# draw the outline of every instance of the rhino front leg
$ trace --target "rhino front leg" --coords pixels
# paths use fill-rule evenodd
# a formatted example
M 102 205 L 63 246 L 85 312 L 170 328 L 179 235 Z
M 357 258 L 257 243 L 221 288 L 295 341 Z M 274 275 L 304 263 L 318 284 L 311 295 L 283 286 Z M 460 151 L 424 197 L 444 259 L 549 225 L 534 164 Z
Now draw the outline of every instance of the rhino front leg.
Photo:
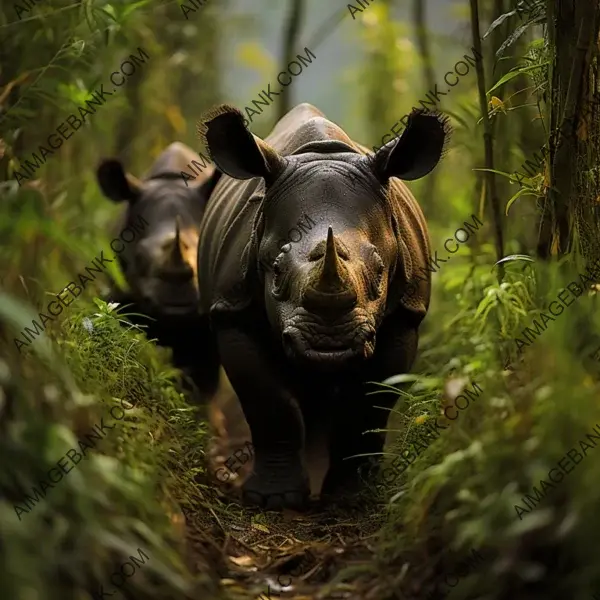
M 364 477 L 374 469 L 367 468 L 378 463 L 385 441 L 385 432 L 377 433 L 364 433 L 370 430 L 386 428 L 390 410 L 395 404 L 398 398 L 394 393 L 387 394 L 367 395 L 367 392 L 377 390 L 376 386 L 364 382 L 369 381 L 381 381 L 393 375 L 408 372 L 412 366 L 416 354 L 418 342 L 418 329 L 397 319 L 380 330 L 377 350 L 366 376 L 352 385 L 345 385 L 339 397 L 340 403 L 338 416 L 330 443 L 330 455 L 331 465 L 323 486 L 323 494 L 338 494 L 345 491 L 358 491 L 361 486 L 361 475 Z M 375 454 L 371 457 L 348 458 L 360 454 Z
M 239 399 L 250 428 L 255 455 L 254 470 L 243 486 L 243 499 L 245 503 L 268 509 L 292 508 L 297 510 L 306 507 L 309 494 L 308 481 L 302 459 L 304 440 L 304 426 L 302 414 L 298 404 L 279 375 L 283 367 L 257 340 L 261 339 L 257 332 L 234 328 L 220 329 L 217 335 L 219 351 L 224 369 Z
M 384 398 L 385 394 L 367 395 L 368 391 L 376 390 L 374 385 L 367 386 L 364 382 L 356 381 L 353 386 L 342 386 L 339 397 L 340 401 L 335 422 L 330 439 L 330 466 L 322 487 L 322 496 L 334 496 L 352 494 L 360 491 L 364 479 L 373 471 L 372 466 L 377 463 L 385 441 L 385 433 L 364 433 L 370 430 L 385 429 L 389 412 L 373 406 L 374 405 L 390 409 L 396 401 L 396 397 Z M 373 456 L 355 456 L 364 454 Z

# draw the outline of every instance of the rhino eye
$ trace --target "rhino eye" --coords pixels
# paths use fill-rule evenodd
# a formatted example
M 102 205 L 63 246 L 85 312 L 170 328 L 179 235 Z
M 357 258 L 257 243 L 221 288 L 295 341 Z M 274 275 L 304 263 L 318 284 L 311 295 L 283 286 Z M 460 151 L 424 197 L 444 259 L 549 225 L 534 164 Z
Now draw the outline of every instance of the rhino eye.
M 373 252 L 373 258 L 375 265 L 375 272 L 380 279 L 383 275 L 384 271 L 384 265 L 383 261 L 380 256 L 377 252 Z
M 384 279 L 385 267 L 384 263 L 379 254 L 375 250 L 372 255 L 372 269 L 370 272 L 370 277 L 368 274 L 368 286 L 370 298 L 374 300 L 381 295 L 383 279 Z
M 272 269 L 273 276 L 274 278 L 273 282 L 274 288 L 278 288 L 281 284 L 282 274 L 282 270 L 279 255 L 278 258 L 274 261 Z
M 273 276 L 273 281 L 272 294 L 278 299 L 282 299 L 286 295 L 287 285 L 289 278 L 284 271 L 282 267 L 282 262 L 285 258 L 286 254 L 282 252 L 278 255 L 273 264 L 272 270 Z

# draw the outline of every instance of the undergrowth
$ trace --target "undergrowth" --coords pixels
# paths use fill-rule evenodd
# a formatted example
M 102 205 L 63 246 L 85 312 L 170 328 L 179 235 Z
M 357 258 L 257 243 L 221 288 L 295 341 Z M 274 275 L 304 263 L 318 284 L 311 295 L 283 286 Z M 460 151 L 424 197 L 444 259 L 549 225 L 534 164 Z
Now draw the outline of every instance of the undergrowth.
M 469 382 L 475 382 L 484 390 L 390 486 L 379 481 L 379 491 L 389 504 L 388 520 L 381 533 L 371 576 L 376 577 L 376 598 L 474 598 L 499 599 L 560 598 L 588 599 L 600 586 L 600 552 L 594 548 L 599 522 L 597 507 L 600 501 L 600 450 L 594 448 L 540 499 L 528 506 L 522 498 L 533 491 L 570 449 L 577 447 L 600 421 L 598 376 L 600 367 L 591 356 L 600 344 L 596 291 L 585 291 L 519 353 L 515 341 L 542 311 L 549 314 L 548 305 L 583 269 L 571 264 L 550 267 L 516 261 L 509 266 L 505 280 L 500 286 L 489 266 L 470 267 L 461 278 L 460 268 L 439 275 L 433 288 L 439 291 L 424 326 L 416 381 L 404 389 L 393 428 L 400 430 L 391 447 L 391 455 L 403 452 L 421 434 L 428 421 L 440 416 Z
M 596 290 L 588 290 L 551 321 L 521 353 L 515 342 L 581 270 L 570 263 L 552 267 L 516 261 L 509 265 L 502 285 L 483 260 L 477 264 L 459 264 L 435 278 L 436 299 L 424 324 L 415 376 L 394 377 L 387 383 L 402 383 L 402 393 L 389 424 L 392 434 L 383 469 L 424 435 L 425 428 L 475 382 L 482 391 L 392 482 L 374 481 L 372 516 L 384 511 L 387 517 L 375 543 L 373 561 L 350 564 L 327 581 L 363 587 L 372 598 L 525 599 L 566 597 L 587 600 L 600 584 L 595 537 L 598 525 L 600 450 L 594 448 L 531 509 L 523 501 L 558 462 L 600 423 L 597 351 L 600 343 Z M 112 306 L 97 300 L 71 312 L 54 343 L 42 335 L 22 357 L 8 345 L 0 364 L 0 528 L 11 546 L 1 546 L 0 586 L 9 598 L 86 598 L 140 547 L 151 559 L 127 581 L 127 598 L 218 598 L 217 578 L 226 574 L 225 556 L 210 565 L 203 536 L 222 526 L 216 542 L 227 536 L 227 523 L 251 520 L 250 530 L 277 532 L 272 522 L 216 496 L 205 472 L 206 425 L 177 389 L 177 371 L 168 365 L 168 353 L 154 346 Z M 125 417 L 31 510 L 18 515 L 14 506 L 23 506 L 23 498 L 94 425 L 104 420 L 113 406 L 124 406 Z M 10 340 L 33 315 L 6 295 L 0 301 L 3 337 Z M 184 514 L 193 521 L 198 552 L 186 552 Z M 183 565 L 185 555 L 194 557 L 194 565 Z
M 113 307 L 95 299 L 95 306 L 82 304 L 63 322 L 62 335 L 54 343 L 42 335 L 21 356 L 8 342 L 35 315 L 6 294 L 0 300 L 0 321 L 5 341 L 0 367 L 0 530 L 10 545 L 0 545 L 0 586 L 4 598 L 87 599 L 104 584 L 107 595 L 112 587 L 108 578 L 141 549 L 150 559 L 129 578 L 121 591 L 129 598 L 216 598 L 216 587 L 202 564 L 193 567 L 202 574 L 195 578 L 183 562 L 185 523 L 181 509 L 198 505 L 204 498 L 206 476 L 202 468 L 207 429 L 177 389 L 177 373 L 168 363 L 166 352 L 147 341 L 142 332 L 124 321 Z M 43 480 L 48 481 L 48 472 L 73 447 L 86 455 L 70 470 L 42 496 L 25 503 L 25 496 Z M 77 443 L 103 422 L 105 436 L 89 450 Z

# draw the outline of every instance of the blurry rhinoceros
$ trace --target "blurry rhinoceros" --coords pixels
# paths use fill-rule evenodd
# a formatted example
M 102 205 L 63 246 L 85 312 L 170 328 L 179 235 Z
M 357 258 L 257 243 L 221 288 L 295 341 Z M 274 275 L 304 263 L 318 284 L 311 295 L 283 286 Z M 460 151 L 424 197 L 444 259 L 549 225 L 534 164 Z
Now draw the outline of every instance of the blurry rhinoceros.
M 104 194 L 115 202 L 127 202 L 116 230 L 122 233 L 111 244 L 130 288 L 126 292 L 113 286 L 109 300 L 133 305 L 126 312 L 140 313 L 153 319 L 131 319 L 148 326 L 147 337 L 157 339 L 158 343 L 172 348 L 175 364 L 189 374 L 203 393 L 211 395 L 217 383 L 218 365 L 215 361 L 215 352 L 202 346 L 212 343 L 208 331 L 208 319 L 198 313 L 197 250 L 200 223 L 211 191 L 219 177 L 213 178 L 214 166 L 208 166 L 190 185 L 181 174 L 199 155 L 182 143 L 176 142 L 168 146 L 155 161 L 149 172 L 141 181 L 125 172 L 120 162 L 114 159 L 103 160 L 97 170 L 98 182 Z

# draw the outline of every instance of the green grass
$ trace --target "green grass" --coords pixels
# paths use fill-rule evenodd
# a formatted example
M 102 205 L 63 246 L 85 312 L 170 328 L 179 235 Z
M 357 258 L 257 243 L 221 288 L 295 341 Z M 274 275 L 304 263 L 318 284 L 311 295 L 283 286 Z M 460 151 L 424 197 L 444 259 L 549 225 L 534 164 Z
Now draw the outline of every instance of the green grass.
M 456 274 L 447 269 L 436 282 L 437 294 L 425 326 L 417 372 L 435 372 L 438 377 L 421 379 L 409 387 L 405 411 L 397 427 L 405 432 L 397 437 L 394 447 L 397 453 L 407 448 L 409 430 L 419 430 L 421 422 L 440 414 L 458 392 L 460 379 L 477 381 L 484 392 L 400 477 L 382 493 L 390 501 L 388 520 L 381 532 L 374 568 L 380 598 L 397 598 L 400 589 L 409 597 L 425 597 L 437 587 L 450 600 L 469 598 L 561 598 L 588 599 L 600 581 L 600 554 L 594 541 L 600 524 L 597 508 L 600 501 L 600 449 L 592 450 L 535 508 L 519 518 L 514 506 L 539 483 L 565 454 L 600 421 L 598 374 L 600 367 L 590 356 L 600 340 L 593 332 L 600 330 L 596 293 L 585 294 L 570 306 L 511 364 L 511 371 L 504 370 L 505 358 L 515 354 L 515 338 L 573 277 L 536 263 L 535 270 L 510 267 L 505 284 L 496 284 L 488 266 L 475 268 L 472 277 L 457 283 Z M 487 557 L 478 567 L 470 570 L 451 588 L 443 581 L 455 573 L 476 548 Z M 432 394 L 432 383 L 439 402 L 425 402 Z
M 111 307 L 96 299 L 95 306 L 81 300 L 62 323 L 62 336 L 51 342 L 45 334 L 20 355 L 10 344 L 0 363 L 2 400 L 0 404 L 0 530 L 7 543 L 0 545 L 2 597 L 18 599 L 89 598 L 88 592 L 109 581 L 110 575 L 140 548 L 151 558 L 127 580 L 127 591 L 134 598 L 189 599 L 194 589 L 205 598 L 216 597 L 214 585 L 206 573 L 193 578 L 182 559 L 186 556 L 184 519 L 181 510 L 201 503 L 206 489 L 202 464 L 207 429 L 176 388 L 176 371 L 169 366 L 167 353 L 147 341 L 141 331 L 126 325 Z M 17 515 L 13 505 L 23 505 L 23 496 L 47 474 L 71 447 L 80 449 L 76 442 L 102 421 L 112 425 L 96 448 L 85 451 L 86 459 L 79 462 L 28 512 Z M 2 298 L 2 328 L 9 339 L 34 316 L 6 294 Z M 108 413 L 112 406 L 123 406 L 128 410 L 115 412 L 118 422 Z

